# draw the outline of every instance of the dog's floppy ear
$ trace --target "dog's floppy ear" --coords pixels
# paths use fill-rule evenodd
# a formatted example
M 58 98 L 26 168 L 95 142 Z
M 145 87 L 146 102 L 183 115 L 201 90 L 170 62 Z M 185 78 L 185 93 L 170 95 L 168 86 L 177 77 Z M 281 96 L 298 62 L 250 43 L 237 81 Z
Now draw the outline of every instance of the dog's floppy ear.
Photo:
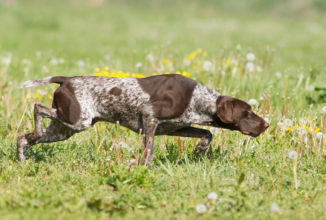
M 216 105 L 217 103 L 217 111 L 216 113 L 218 117 L 223 123 L 228 123 L 226 124 L 232 123 L 234 122 L 233 117 L 233 110 L 234 100 L 232 97 L 224 96 L 220 96 L 217 100 Z

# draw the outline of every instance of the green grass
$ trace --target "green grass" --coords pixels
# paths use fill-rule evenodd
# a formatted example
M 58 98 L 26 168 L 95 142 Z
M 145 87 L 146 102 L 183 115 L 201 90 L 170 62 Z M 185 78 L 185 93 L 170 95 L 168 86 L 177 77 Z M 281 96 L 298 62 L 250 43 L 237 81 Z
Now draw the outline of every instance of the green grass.
M 323 1 L 298 1 L 294 6 L 293 1 L 261 1 L 248 0 L 244 3 L 228 1 L 145 1 L 136 3 L 132 1 L 106 2 L 100 7 L 88 7 L 88 1 L 37 1 L 28 0 L 10 8 L 0 3 L 0 117 L 0 213 L 1 219 L 123 219 L 194 219 L 200 217 L 207 219 L 323 219 L 326 215 L 326 183 L 325 142 L 318 138 L 314 130 L 318 128 L 325 134 L 325 115 L 320 111 L 326 102 L 325 94 L 326 70 L 326 18 L 323 14 L 325 7 Z M 139 135 L 114 124 L 98 123 L 93 127 L 63 142 L 37 145 L 27 152 L 27 162 L 18 163 L 16 157 L 16 135 L 33 131 L 33 102 L 41 102 L 51 106 L 50 95 L 55 86 L 19 90 L 20 83 L 29 79 L 37 79 L 51 75 L 93 75 L 95 68 L 136 72 L 148 75 L 158 71 L 162 58 L 173 61 L 174 70 L 187 71 L 193 78 L 226 95 L 232 95 L 244 100 L 257 99 L 259 104 L 253 109 L 270 121 L 271 127 L 259 138 L 251 138 L 236 132 L 221 130 L 215 135 L 209 151 L 202 155 L 194 155 L 193 150 L 199 140 L 170 137 L 156 137 L 154 162 L 151 170 L 131 163 L 142 147 Z M 183 64 L 189 54 L 199 48 L 209 55 L 195 57 L 196 69 Z M 251 52 L 255 55 L 254 65 L 262 68 L 262 73 L 256 70 L 251 73 L 245 71 L 246 55 Z M 209 60 L 213 65 L 210 71 L 204 71 L 198 63 Z M 217 192 L 218 198 L 214 203 L 208 203 L 207 194 L 211 192 Z M 207 206 L 206 214 L 198 214 L 195 209 L 201 202 Z M 286 119 L 291 119 L 293 125 L 286 131 L 279 126 Z M 291 160 L 288 156 L 290 149 L 299 153 L 298 160 Z M 114 147 L 119 142 L 125 142 L 131 150 Z M 271 203 L 279 205 L 280 212 L 271 212 Z M 152 63 L 145 59 L 150 52 L 156 60 Z M 144 64 L 140 69 L 135 68 L 138 62 Z M 84 66 L 75 65 L 80 60 L 84 62 Z M 281 72 L 281 78 L 276 77 L 275 72 Z M 52 65 L 54 59 L 60 63 Z M 42 94 L 37 99 L 34 94 Z M 9 56 L 10 64 L 5 63 Z M 228 58 L 232 65 L 227 66 Z

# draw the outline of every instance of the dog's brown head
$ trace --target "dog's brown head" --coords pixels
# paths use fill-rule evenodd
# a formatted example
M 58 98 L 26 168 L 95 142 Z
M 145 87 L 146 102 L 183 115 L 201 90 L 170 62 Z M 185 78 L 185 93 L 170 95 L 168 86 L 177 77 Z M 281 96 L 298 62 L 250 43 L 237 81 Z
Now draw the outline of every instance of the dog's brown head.
M 217 100 L 217 115 L 218 119 L 217 126 L 233 130 L 238 130 L 244 134 L 249 135 L 253 137 L 257 137 L 269 127 L 269 124 L 262 118 L 257 115 L 251 110 L 251 106 L 245 102 L 241 100 L 232 97 L 226 96 L 220 96 Z

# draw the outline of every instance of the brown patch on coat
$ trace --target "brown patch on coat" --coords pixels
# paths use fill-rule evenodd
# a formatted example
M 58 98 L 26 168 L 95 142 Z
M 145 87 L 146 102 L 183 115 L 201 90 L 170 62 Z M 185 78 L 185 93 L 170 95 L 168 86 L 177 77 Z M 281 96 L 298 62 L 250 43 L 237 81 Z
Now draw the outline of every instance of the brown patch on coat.
M 156 118 L 165 119 L 170 119 L 179 117 L 185 110 L 189 104 L 191 98 L 195 87 L 197 82 L 183 76 L 175 74 L 171 74 L 167 75 L 154 76 L 145 78 L 137 79 L 143 91 L 150 95 L 150 101 L 153 107 L 154 115 Z
M 54 92 L 54 96 L 53 103 L 57 110 L 57 114 L 59 119 L 70 124 L 74 124 L 79 120 L 81 111 L 80 106 L 75 96 L 74 89 L 71 85 L 68 80 L 61 82 L 61 86 Z M 59 80 L 57 80 L 57 83 L 59 83 Z
M 117 87 L 113 87 L 109 92 L 109 94 L 113 95 L 118 96 L 122 93 L 122 90 L 121 89 Z

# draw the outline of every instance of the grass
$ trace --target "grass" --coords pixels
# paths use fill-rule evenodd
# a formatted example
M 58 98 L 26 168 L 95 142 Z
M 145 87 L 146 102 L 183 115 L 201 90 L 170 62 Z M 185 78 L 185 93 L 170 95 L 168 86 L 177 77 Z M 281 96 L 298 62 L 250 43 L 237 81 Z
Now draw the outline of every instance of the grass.
M 326 191 L 325 139 L 319 135 L 326 133 L 325 116 L 321 109 L 325 106 L 326 54 L 326 20 L 324 14 L 325 6 L 322 1 L 300 1 L 301 8 L 288 2 L 269 1 L 265 4 L 250 0 L 246 4 L 206 1 L 168 1 L 134 2 L 128 1 L 106 2 L 100 7 L 89 7 L 87 1 L 36 1 L 29 0 L 12 7 L 0 5 L 0 113 L 1 117 L 0 132 L 0 215 L 2 219 L 104 219 L 108 218 L 125 219 L 194 219 L 200 217 L 207 219 L 294 219 L 325 219 Z M 235 96 L 244 100 L 255 99 L 259 102 L 254 110 L 269 120 L 271 125 L 267 132 L 255 139 L 236 132 L 217 130 L 209 151 L 201 156 L 192 153 L 198 140 L 172 137 L 156 137 L 153 169 L 134 165 L 134 161 L 141 147 L 141 141 L 139 135 L 117 125 L 101 123 L 63 142 L 37 145 L 27 152 L 28 160 L 18 164 L 16 157 L 16 139 L 18 134 L 29 132 L 33 129 L 33 102 L 40 102 L 50 105 L 53 86 L 46 86 L 33 89 L 19 89 L 20 82 L 30 79 L 37 79 L 51 75 L 92 75 L 98 72 L 110 73 L 114 70 L 149 75 L 155 72 L 182 71 L 190 73 L 190 77 L 224 94 Z M 253 72 L 246 69 L 248 52 L 255 55 Z M 199 204 L 205 204 L 208 210 L 203 214 L 198 214 L 195 207 Z M 207 194 L 211 192 L 216 192 L 219 198 L 213 202 L 208 201 Z M 288 157 L 291 149 L 298 153 L 298 158 L 294 160 Z M 202 67 L 205 61 L 211 63 L 207 71 Z M 197 53 L 190 63 L 188 57 L 193 52 Z M 146 59 L 147 54 L 153 54 L 153 61 Z M 271 210 L 271 204 L 277 204 L 278 210 Z

